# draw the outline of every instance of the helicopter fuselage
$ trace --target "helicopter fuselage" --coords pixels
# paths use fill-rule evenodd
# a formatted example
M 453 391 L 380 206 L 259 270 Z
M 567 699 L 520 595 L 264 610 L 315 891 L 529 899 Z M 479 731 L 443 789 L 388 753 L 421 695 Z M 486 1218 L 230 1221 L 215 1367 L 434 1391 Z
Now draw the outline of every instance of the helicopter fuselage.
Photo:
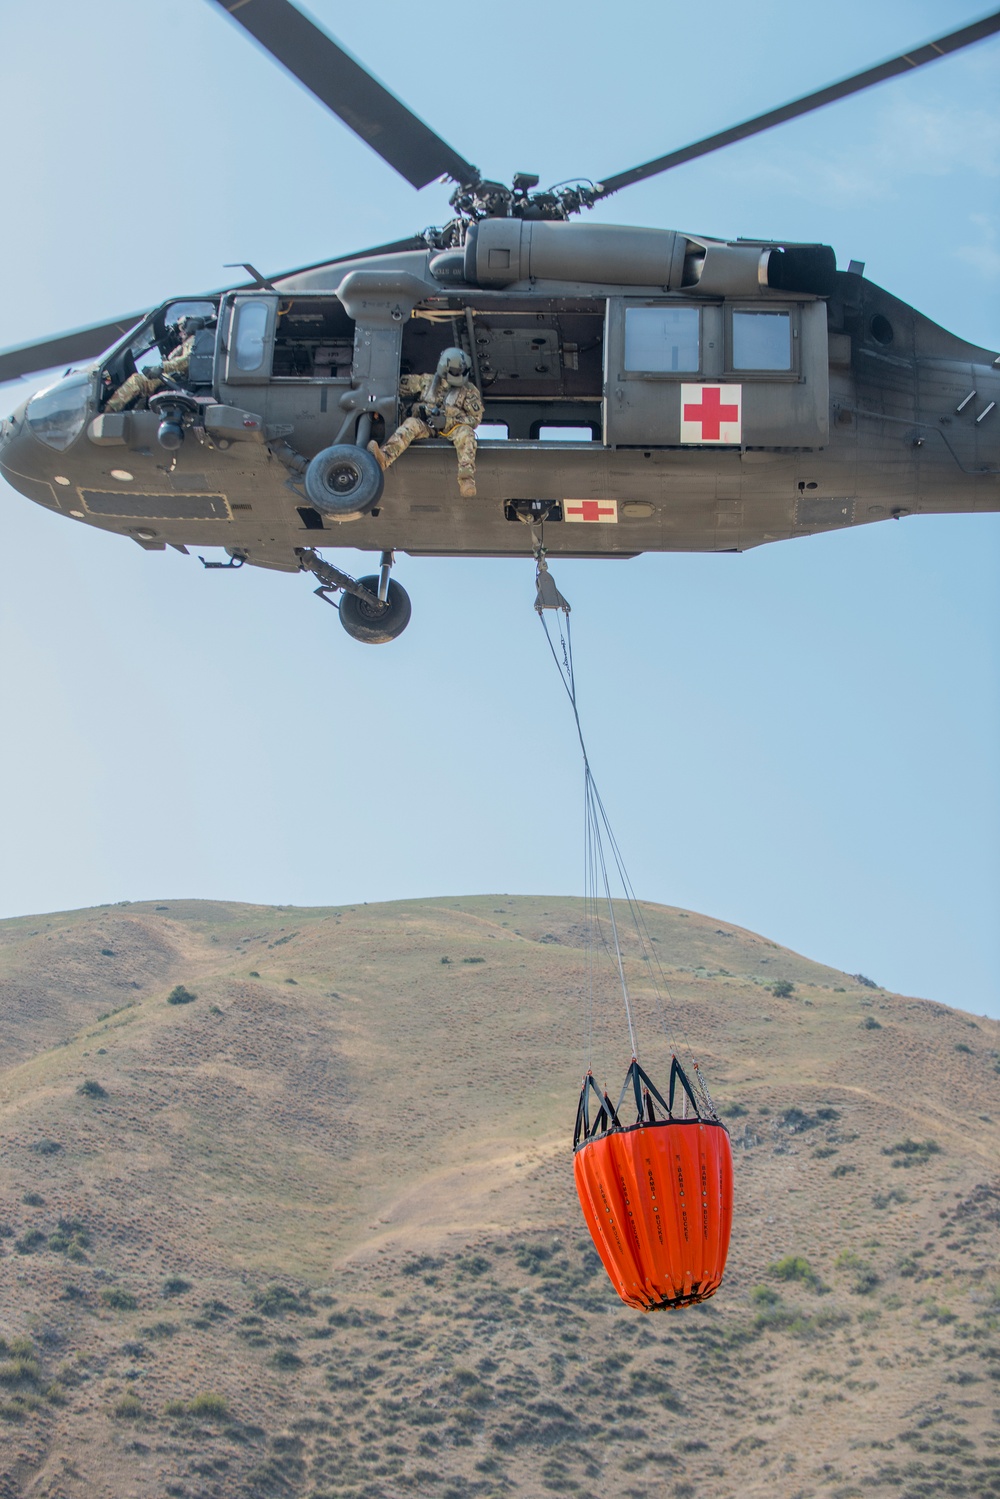
M 87 370 L 71 372 L 0 425 L 0 471 L 13 487 L 50 510 L 131 539 L 146 549 L 218 547 L 257 565 L 298 572 L 302 547 L 436 555 L 526 556 L 539 523 L 550 555 L 629 556 L 648 551 L 739 551 L 770 542 L 912 514 L 1000 510 L 1000 375 L 994 354 L 949 334 L 854 271 L 818 277 L 807 251 L 692 239 L 662 231 L 575 225 L 529 225 L 503 220 L 479 226 L 478 242 L 452 254 L 410 252 L 337 263 L 248 290 L 172 299 Z M 485 402 L 475 501 L 459 498 L 454 453 L 445 440 L 417 443 L 386 476 L 384 492 L 370 512 L 341 523 L 319 513 L 301 486 L 304 462 L 332 444 L 360 444 L 391 432 L 399 416 L 399 374 L 433 369 L 441 347 L 458 344 L 469 352 Z M 212 319 L 193 350 L 179 447 L 161 445 L 162 408 L 107 412 L 106 399 L 150 352 L 162 358 L 168 325 L 192 305 Z

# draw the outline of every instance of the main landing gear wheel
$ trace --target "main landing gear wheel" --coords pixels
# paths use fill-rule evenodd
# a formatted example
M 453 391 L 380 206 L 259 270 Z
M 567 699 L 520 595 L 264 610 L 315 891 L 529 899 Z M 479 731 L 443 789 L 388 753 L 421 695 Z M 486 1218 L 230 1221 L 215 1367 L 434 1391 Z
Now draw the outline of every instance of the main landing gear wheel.
M 408 625 L 411 615 L 411 601 L 404 588 L 391 578 L 388 582 L 385 605 L 381 606 L 345 592 L 339 604 L 340 621 L 349 635 L 360 642 L 373 644 L 389 642 L 397 638 Z M 380 582 L 379 576 L 374 575 L 359 579 L 360 584 L 377 596 Z
M 367 449 L 347 444 L 337 444 L 321 451 L 310 461 L 304 475 L 304 484 L 309 500 L 325 519 L 343 521 L 358 519 L 369 513 L 377 503 L 383 491 L 383 473 L 376 459 Z

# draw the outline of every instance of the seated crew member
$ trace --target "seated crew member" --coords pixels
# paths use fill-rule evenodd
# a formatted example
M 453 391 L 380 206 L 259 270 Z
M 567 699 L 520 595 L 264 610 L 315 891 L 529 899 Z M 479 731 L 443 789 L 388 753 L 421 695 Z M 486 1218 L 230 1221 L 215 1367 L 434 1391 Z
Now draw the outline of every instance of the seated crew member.
M 374 440 L 367 445 L 384 471 L 415 441 L 440 435 L 452 442 L 457 454 L 459 491 L 463 498 L 476 497 L 475 466 L 476 444 L 475 429 L 482 421 L 484 410 L 480 392 L 470 379 L 470 361 L 463 351 L 455 347 L 443 350 L 434 374 L 403 376 L 400 382 L 399 392 L 402 399 L 411 403 L 408 415 L 382 448 Z
M 107 401 L 103 410 L 110 412 L 120 412 L 138 398 L 146 399 L 165 385 L 164 376 L 183 381 L 188 373 L 196 333 L 209 324 L 209 320 L 201 317 L 182 316 L 176 325 L 176 334 L 181 339 L 161 365 L 149 365 L 129 376 Z M 168 336 L 175 330 L 167 328 Z

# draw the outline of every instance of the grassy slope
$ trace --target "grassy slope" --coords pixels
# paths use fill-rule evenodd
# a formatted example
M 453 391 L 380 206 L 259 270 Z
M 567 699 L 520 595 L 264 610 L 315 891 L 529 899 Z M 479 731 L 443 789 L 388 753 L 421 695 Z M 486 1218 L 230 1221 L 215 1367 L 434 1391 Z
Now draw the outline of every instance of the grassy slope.
M 783 1496 L 1000 1494 L 1000 1435 L 995 1424 L 998 1321 L 1000 1028 L 993 1022 L 870 988 L 746 932 L 691 913 L 645 908 L 674 1002 L 665 1020 L 690 1036 L 734 1132 L 738 1201 L 729 1275 L 720 1297 L 702 1309 L 645 1318 L 620 1307 L 588 1249 L 572 1187 L 567 1139 L 585 1054 L 587 968 L 576 901 L 494 896 L 312 911 L 176 901 L 0 922 L 0 1141 L 1 1301 L 0 1496 L 22 1495 L 434 1495 L 570 1493 L 601 1481 L 628 1495 Z M 628 1057 L 619 1000 L 605 965 L 595 1011 L 595 1065 L 617 1083 Z M 670 1054 L 645 964 L 629 954 L 643 1059 L 656 1076 Z M 805 1256 L 815 1278 L 784 1280 L 768 1268 L 786 1256 Z M 224 1398 L 229 1414 L 177 1408 L 202 1393 Z M 908 1139 L 936 1142 L 936 1153 L 883 1153 Z M 198 993 L 190 1006 L 164 1003 L 175 982 Z M 285 1304 L 261 1295 L 276 1282 L 300 1297 Z M 765 987 L 783 978 L 795 987 L 787 999 Z M 88 1079 L 107 1096 L 78 1093 Z

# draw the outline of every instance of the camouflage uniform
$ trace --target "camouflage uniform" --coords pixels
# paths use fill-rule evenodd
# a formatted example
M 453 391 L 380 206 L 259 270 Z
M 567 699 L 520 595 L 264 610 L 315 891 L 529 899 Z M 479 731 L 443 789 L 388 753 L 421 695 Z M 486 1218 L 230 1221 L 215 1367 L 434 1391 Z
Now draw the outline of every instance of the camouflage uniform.
M 380 450 L 382 467 L 387 469 L 408 447 L 413 441 L 442 436 L 453 442 L 458 460 L 458 476 L 461 493 L 475 495 L 476 428 L 482 420 L 484 412 L 482 397 L 477 387 L 469 381 L 460 386 L 446 386 L 435 403 L 446 411 L 446 424 L 440 432 L 416 415 L 407 417 Z M 400 380 L 399 393 L 402 400 L 415 404 L 427 400 L 436 377 L 432 374 L 405 376 Z
M 139 370 L 128 377 L 106 403 L 104 409 L 108 412 L 120 412 L 134 400 L 140 397 L 146 399 L 163 387 L 164 381 L 161 376 L 149 376 Z M 194 333 L 187 336 L 162 364 L 162 376 L 187 377 L 195 337 Z

